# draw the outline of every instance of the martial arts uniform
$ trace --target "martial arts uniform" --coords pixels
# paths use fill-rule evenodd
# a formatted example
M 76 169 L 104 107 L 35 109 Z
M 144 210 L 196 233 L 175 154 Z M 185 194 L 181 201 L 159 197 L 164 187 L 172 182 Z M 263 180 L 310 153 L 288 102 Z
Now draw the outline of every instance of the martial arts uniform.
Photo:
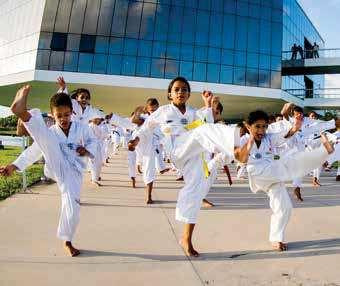
M 32 163 L 33 159 L 41 156 L 41 153 L 45 160 L 45 175 L 56 181 L 61 194 L 61 210 L 57 235 L 61 240 L 68 241 L 72 241 L 77 226 L 79 222 L 80 202 L 80 193 L 85 165 L 84 159 L 77 155 L 76 148 L 83 145 L 89 153 L 92 158 L 95 154 L 97 141 L 88 126 L 77 122 L 72 122 L 67 138 L 60 126 L 54 125 L 50 128 L 47 128 L 38 110 L 30 110 L 32 116 L 29 121 L 24 124 L 34 141 L 33 145 L 26 149 L 17 159 L 13 164 L 18 167 L 18 169 L 22 171 Z

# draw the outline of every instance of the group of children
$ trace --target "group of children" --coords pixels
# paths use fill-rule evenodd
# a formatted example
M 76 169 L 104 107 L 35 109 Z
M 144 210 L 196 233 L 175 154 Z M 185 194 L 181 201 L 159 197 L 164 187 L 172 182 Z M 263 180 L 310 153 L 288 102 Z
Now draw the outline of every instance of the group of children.
M 58 237 L 63 241 L 65 249 L 72 256 L 76 256 L 81 252 L 72 245 L 72 240 L 79 221 L 80 193 L 84 170 L 90 166 L 92 182 L 100 186 L 102 167 L 112 152 L 117 152 L 117 140 L 115 133 L 119 127 L 128 135 L 125 142 L 128 148 L 128 168 L 133 188 L 136 183 L 136 165 L 142 165 L 143 179 L 146 189 L 146 204 L 153 204 L 152 192 L 157 170 L 160 174 L 170 171 L 163 160 L 170 160 L 173 168 L 183 177 L 184 185 L 179 191 L 176 209 L 176 219 L 184 224 L 181 244 L 187 256 L 199 256 L 191 241 L 201 205 L 212 206 L 205 198 L 216 178 L 218 169 L 233 161 L 237 161 L 242 172 L 247 171 L 250 189 L 254 192 L 263 191 L 268 195 L 272 213 L 269 239 L 275 249 L 281 251 L 287 250 L 284 234 L 291 212 L 292 206 L 285 183 L 297 180 L 326 163 L 330 164 L 340 159 L 339 126 L 333 121 L 324 121 L 304 117 L 301 109 L 291 104 L 286 104 L 281 111 L 282 117 L 270 124 L 270 117 L 264 111 L 258 110 L 251 112 L 242 127 L 220 123 L 223 107 L 218 98 L 209 91 L 203 91 L 202 96 L 203 107 L 196 110 L 187 104 L 191 93 L 189 81 L 182 77 L 177 77 L 170 82 L 167 93 L 169 104 L 161 106 L 155 98 L 148 99 L 145 105 L 136 108 L 129 119 L 112 113 L 105 115 L 90 104 L 90 92 L 85 89 L 78 89 L 69 95 L 63 78 L 58 78 L 59 90 L 50 100 L 51 114 L 56 123 L 48 129 L 38 109 L 27 110 L 27 100 L 30 90 L 28 85 L 19 89 L 11 107 L 12 112 L 17 115 L 34 142 L 31 146 L 22 153 L 16 161 L 0 169 L 1 175 L 10 175 L 16 170 L 23 170 L 42 156 L 45 160 L 45 175 L 55 180 L 61 193 L 61 211 L 58 229 Z M 294 194 L 302 200 L 300 190 L 296 188 Z M 325 131 L 336 128 L 339 130 L 332 134 Z

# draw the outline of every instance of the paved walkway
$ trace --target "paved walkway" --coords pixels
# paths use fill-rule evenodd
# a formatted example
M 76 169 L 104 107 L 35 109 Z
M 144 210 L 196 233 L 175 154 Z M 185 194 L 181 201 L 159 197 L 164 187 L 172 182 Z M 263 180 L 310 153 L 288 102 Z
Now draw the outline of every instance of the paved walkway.
M 186 285 L 340 285 L 340 184 L 335 182 L 334 177 L 322 177 L 323 187 L 316 189 L 311 187 L 309 178 L 305 179 L 304 195 L 305 203 L 294 203 L 295 208 L 287 232 L 290 250 L 284 254 L 271 251 L 267 240 L 270 215 L 267 198 L 262 194 L 255 195 L 250 192 L 246 181 L 236 181 L 232 188 L 226 186 L 226 176 L 221 174 L 209 197 L 218 207 L 202 210 L 195 232 L 195 245 L 201 253 L 201 257 L 197 259 L 187 259 L 178 243 L 182 228 L 174 219 L 177 191 L 181 185 L 171 173 L 160 176 L 155 186 L 154 198 L 157 202 L 152 206 L 144 206 L 144 192 L 140 176 L 138 180 L 138 189 L 133 189 L 128 186 L 126 161 L 126 151 L 118 155 L 104 169 L 103 188 L 96 188 L 86 179 L 82 195 L 81 222 L 74 242 L 82 251 L 82 255 L 76 258 L 67 257 L 55 235 L 57 226 L 60 200 L 56 185 L 43 185 L 32 187 L 32 194 L 18 194 L 0 203 L 0 285 L 35 285 Z

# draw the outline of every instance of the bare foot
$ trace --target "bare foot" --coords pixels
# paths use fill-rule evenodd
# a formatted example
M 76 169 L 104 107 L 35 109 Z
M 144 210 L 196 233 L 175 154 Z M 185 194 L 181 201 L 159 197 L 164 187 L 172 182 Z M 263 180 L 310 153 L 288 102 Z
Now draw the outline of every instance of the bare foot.
M 151 199 L 153 198 L 149 198 L 146 200 L 146 204 L 152 204 L 155 202 Z
M 98 181 L 101 181 L 103 179 L 100 177 L 98 177 Z
M 340 181 L 340 175 L 337 175 L 336 177 L 336 181 Z
M 182 175 L 181 177 L 177 178 L 176 181 L 184 181 L 184 179 Z
M 320 182 L 315 176 L 313 179 L 313 186 L 317 187 L 321 186 Z
M 216 206 L 214 204 L 205 199 L 203 199 L 202 202 L 202 206 L 205 208 L 210 208 Z
M 199 257 L 199 253 L 195 250 L 191 242 L 186 241 L 185 239 L 181 239 L 181 241 L 179 242 L 186 255 L 189 257 Z
M 103 185 L 97 181 L 92 181 L 93 184 L 99 187 L 100 187 Z
M 137 169 L 140 174 L 142 174 L 143 173 L 141 169 L 141 166 L 139 165 L 137 165 Z
M 334 152 L 334 147 L 332 143 L 328 140 L 327 136 L 323 133 L 321 135 L 321 141 L 325 148 L 329 155 L 330 154 Z
M 274 250 L 281 251 L 287 251 L 288 249 L 288 248 L 287 244 L 286 244 L 282 242 L 276 242 L 271 244 L 273 245 L 272 246 Z
M 160 174 L 163 174 L 171 170 L 169 169 L 171 168 L 167 168 L 165 169 L 160 171 Z
M 133 188 L 136 188 L 136 181 L 134 177 L 131 177 L 132 185 Z
M 80 253 L 80 251 L 78 249 L 74 248 L 71 242 L 69 241 L 65 241 L 64 244 L 64 248 L 69 256 L 74 257 L 79 255 Z
M 25 122 L 26 122 L 30 119 L 30 115 L 27 111 L 27 98 L 31 88 L 30 85 L 25 85 L 17 91 L 16 95 L 10 108 L 12 112 Z
M 301 195 L 301 189 L 298 187 L 296 187 L 293 192 L 295 196 L 298 201 L 303 202 L 303 199 Z

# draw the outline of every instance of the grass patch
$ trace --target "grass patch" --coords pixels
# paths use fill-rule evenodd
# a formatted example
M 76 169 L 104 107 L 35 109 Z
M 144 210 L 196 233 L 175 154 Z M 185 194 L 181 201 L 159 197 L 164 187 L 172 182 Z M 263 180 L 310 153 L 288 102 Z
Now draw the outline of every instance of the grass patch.
M 22 173 L 16 173 L 10 177 L 0 177 L 0 201 L 5 199 L 14 193 L 22 189 Z M 21 148 L 15 147 L 5 146 L 5 150 L 0 150 L 0 166 L 4 166 L 14 161 L 18 156 L 21 152 Z M 26 170 L 27 182 L 28 186 L 38 182 L 43 174 L 43 164 L 34 164 Z

